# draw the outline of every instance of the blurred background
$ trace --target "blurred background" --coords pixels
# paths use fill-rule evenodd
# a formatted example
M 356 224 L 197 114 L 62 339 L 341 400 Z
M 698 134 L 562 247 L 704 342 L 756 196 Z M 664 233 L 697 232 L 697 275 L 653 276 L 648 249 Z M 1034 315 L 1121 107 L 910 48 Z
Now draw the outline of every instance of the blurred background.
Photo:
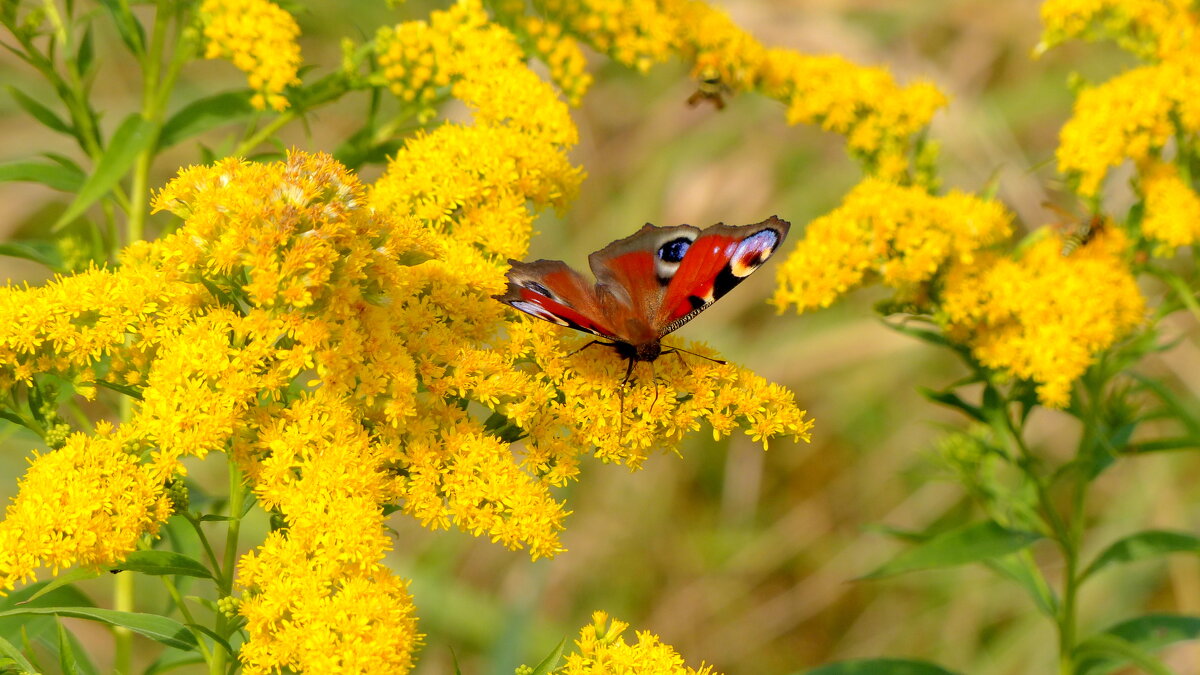
M 428 532 L 409 519 L 393 516 L 397 546 L 390 562 L 411 584 L 426 641 L 415 673 L 502 674 L 543 659 L 564 636 L 573 640 L 596 608 L 658 635 L 695 667 L 702 661 L 729 675 L 791 673 L 844 657 L 891 656 L 929 659 L 963 673 L 997 675 L 1054 671 L 1055 645 L 1051 625 L 1015 587 L 980 566 L 856 582 L 903 548 L 880 528 L 915 530 L 962 519 L 972 506 L 932 457 L 938 437 L 965 422 L 918 396 L 917 387 L 942 388 L 966 373 L 951 357 L 886 329 L 871 310 L 887 293 L 877 288 L 857 291 L 823 312 L 777 315 L 766 303 L 775 283 L 768 268 L 678 332 L 792 389 L 816 422 L 811 444 L 774 443 L 766 453 L 744 436 L 716 444 L 701 430 L 672 454 L 652 458 L 640 472 L 590 462 L 578 483 L 559 493 L 572 511 L 563 540 L 568 552 L 539 562 L 460 532 Z M 1064 191 L 1053 164 L 1057 133 L 1071 109 L 1070 73 L 1103 80 L 1131 62 L 1111 45 L 1070 44 L 1033 60 L 1040 33 L 1037 3 L 949 0 L 898 3 L 879 0 L 727 0 L 714 3 L 765 44 L 887 67 L 901 83 L 926 78 L 950 95 L 951 105 L 935 118 L 931 136 L 941 144 L 943 185 L 976 192 L 995 178 L 1001 198 L 1027 229 L 1061 220 L 1045 200 L 1082 212 Z M 781 104 L 751 95 L 728 98 L 725 110 L 685 104 L 696 87 L 676 60 L 643 76 L 590 55 L 596 82 L 574 114 L 582 139 L 572 156 L 589 174 L 571 211 L 541 219 L 529 256 L 558 258 L 582 268 L 587 254 L 651 221 L 659 225 L 757 222 L 775 213 L 795 226 L 778 259 L 786 257 L 808 221 L 834 208 L 861 176 L 837 137 L 809 127 L 788 127 Z M 1196 457 L 1160 455 L 1120 462 L 1099 480 L 1085 558 L 1124 534 L 1150 527 L 1200 531 Z M 1106 571 L 1084 590 L 1081 632 L 1099 630 L 1140 610 L 1200 613 L 1200 560 L 1178 556 Z M 392 12 L 382 6 L 316 1 L 290 7 L 302 26 L 304 58 L 322 74 L 338 65 L 341 37 L 363 39 L 385 22 L 424 16 L 438 4 L 411 1 Z M 62 196 L 25 183 L 0 183 L 0 240 L 37 235 L 62 209 Z M 366 101 L 352 97 L 285 132 L 286 145 L 330 151 L 354 129 Z M 1194 322 L 1182 318 L 1166 325 L 1167 338 L 1186 336 L 1174 349 L 1143 365 L 1193 395 L 1200 395 L 1200 359 Z M 23 116 L 9 98 L 0 96 L 0 162 L 66 146 Z M 96 85 L 95 104 L 113 125 L 138 104 L 137 74 L 113 69 Z M 1072 451 L 1079 431 L 1066 416 L 1040 410 L 1034 417 L 1034 443 L 1047 456 L 1061 457 Z M 11 496 L 36 440 L 11 429 L 4 429 L 0 496 Z M 185 86 L 201 91 L 243 86 L 243 76 L 223 61 L 191 65 Z M 0 54 L 0 78 L 37 96 L 40 83 L 19 61 Z M 37 284 L 47 275 L 32 263 L 0 257 L 0 278 Z M 192 143 L 161 158 L 157 185 L 200 157 Z M 1165 656 L 1179 673 L 1200 672 L 1200 649 L 1184 644 Z M 219 493 L 225 481 L 223 463 L 192 464 L 192 478 Z M 1119 213 L 1131 197 L 1118 174 L 1105 202 Z M 108 640 L 94 625 L 70 623 L 101 654 Z M 143 599 L 164 595 L 152 581 L 140 580 Z M 260 520 L 242 539 L 252 545 L 267 528 Z M 103 605 L 108 583 L 84 586 Z M 1052 550 L 1034 549 L 1054 577 Z

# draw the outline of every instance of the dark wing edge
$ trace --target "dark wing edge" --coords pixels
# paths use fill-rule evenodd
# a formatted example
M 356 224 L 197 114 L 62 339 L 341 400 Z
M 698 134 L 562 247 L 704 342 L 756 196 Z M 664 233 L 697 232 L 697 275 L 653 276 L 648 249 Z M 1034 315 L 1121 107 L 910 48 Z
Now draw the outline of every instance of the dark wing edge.
M 790 223 L 774 215 L 759 223 L 740 226 L 729 226 L 719 223 L 701 231 L 682 261 L 668 288 L 658 318 L 660 338 L 678 329 L 727 293 L 760 267 L 780 246 L 790 229 Z

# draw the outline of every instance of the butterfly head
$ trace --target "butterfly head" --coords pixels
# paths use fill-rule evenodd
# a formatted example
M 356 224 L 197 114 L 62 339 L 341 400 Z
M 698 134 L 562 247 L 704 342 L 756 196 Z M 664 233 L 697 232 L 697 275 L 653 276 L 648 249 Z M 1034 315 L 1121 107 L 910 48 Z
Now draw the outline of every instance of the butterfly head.
M 658 339 L 644 343 L 635 345 L 630 343 L 619 341 L 612 343 L 613 348 L 621 358 L 631 361 L 639 361 L 652 362 L 658 358 L 662 352 L 662 346 Z

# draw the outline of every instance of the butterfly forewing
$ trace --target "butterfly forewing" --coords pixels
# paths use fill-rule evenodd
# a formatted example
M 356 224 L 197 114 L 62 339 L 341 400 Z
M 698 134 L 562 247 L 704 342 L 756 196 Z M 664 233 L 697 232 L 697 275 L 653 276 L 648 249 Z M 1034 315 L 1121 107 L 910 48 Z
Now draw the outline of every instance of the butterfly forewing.
M 562 261 L 540 260 L 527 263 L 509 259 L 508 284 L 507 292 L 494 298 L 534 317 L 610 339 L 617 339 L 615 332 L 605 321 L 605 313 L 596 295 L 594 286 Z
M 780 245 L 791 225 L 787 222 L 773 216 L 762 223 L 742 226 L 715 225 L 700 232 L 685 253 L 667 287 L 663 302 L 655 319 L 660 337 L 677 329 L 740 283 L 766 261 Z

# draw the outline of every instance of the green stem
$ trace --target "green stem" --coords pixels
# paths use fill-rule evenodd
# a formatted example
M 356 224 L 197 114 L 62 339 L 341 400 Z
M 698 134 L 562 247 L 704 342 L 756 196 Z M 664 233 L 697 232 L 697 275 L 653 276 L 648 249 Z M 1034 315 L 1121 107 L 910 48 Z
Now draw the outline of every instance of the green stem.
M 224 560 L 218 580 L 219 596 L 226 597 L 232 595 L 233 583 L 238 555 L 238 542 L 240 530 L 240 523 L 244 507 L 245 490 L 242 473 L 235 460 L 229 458 L 229 517 L 224 554 Z M 225 650 L 215 649 L 209 662 L 209 675 L 224 675 L 227 661 Z M 224 637 L 230 632 L 233 622 L 219 611 L 216 616 L 215 632 Z
M 278 130 L 296 118 L 296 113 L 290 109 L 284 111 L 251 136 L 238 144 L 229 155 L 233 156 L 244 156 L 271 137 Z
M 127 628 L 118 626 L 113 628 L 114 636 L 114 651 L 113 672 L 119 675 L 130 675 L 132 671 L 132 645 L 133 633 Z M 114 575 L 114 595 L 113 606 L 116 611 L 132 612 L 134 608 L 134 575 L 129 572 L 122 572 Z
M 168 576 L 161 576 L 159 577 L 163 582 L 164 586 L 187 623 L 189 625 L 197 623 L 187 607 L 185 601 L 174 582 L 172 577 Z M 212 657 L 206 644 L 204 634 L 192 628 L 193 633 L 197 639 L 198 647 L 206 661 L 210 661 Z

